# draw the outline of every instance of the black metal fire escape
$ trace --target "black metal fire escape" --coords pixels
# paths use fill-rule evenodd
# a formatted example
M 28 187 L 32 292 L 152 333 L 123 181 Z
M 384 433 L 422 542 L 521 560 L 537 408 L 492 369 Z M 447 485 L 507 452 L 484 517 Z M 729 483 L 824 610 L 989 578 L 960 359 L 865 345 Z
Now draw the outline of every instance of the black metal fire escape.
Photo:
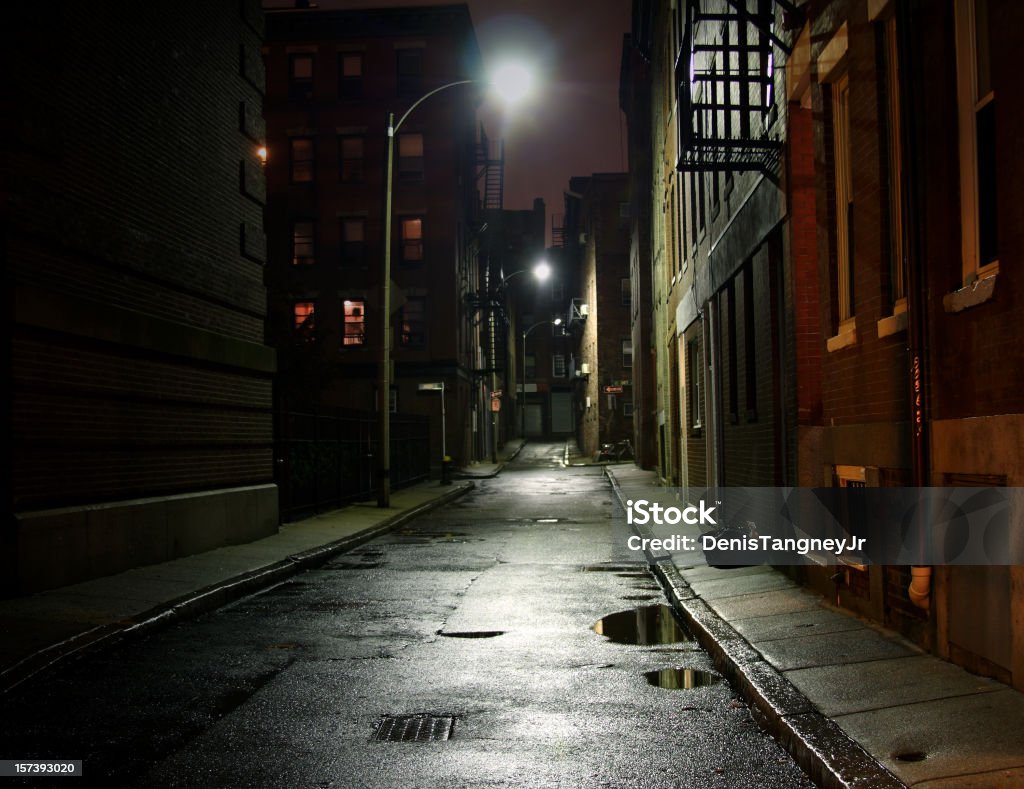
M 799 16 L 800 12 L 789 0 L 686 0 L 681 39 L 675 72 L 679 113 L 679 156 L 676 169 L 684 172 L 773 171 L 777 164 L 781 145 L 776 127 L 774 53 L 776 48 L 788 55 L 791 47 L 776 33 L 776 18 L 779 8 L 787 22 Z

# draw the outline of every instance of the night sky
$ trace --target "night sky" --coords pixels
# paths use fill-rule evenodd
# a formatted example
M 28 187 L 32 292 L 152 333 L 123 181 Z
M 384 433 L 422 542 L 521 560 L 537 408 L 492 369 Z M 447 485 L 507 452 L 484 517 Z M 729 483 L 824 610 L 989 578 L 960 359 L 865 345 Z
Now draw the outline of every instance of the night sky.
M 563 214 L 563 195 L 571 176 L 626 170 L 624 117 L 618 107 L 618 79 L 623 34 L 629 31 L 631 7 L 629 0 L 468 0 L 486 69 L 521 52 L 523 61 L 538 65 L 538 89 L 533 98 L 508 113 L 492 100 L 482 107 L 480 116 L 491 139 L 504 138 L 506 146 L 505 209 L 530 209 L 536 196 L 545 199 L 549 234 L 552 214 Z M 382 7 L 445 4 L 429 0 L 321 0 L 318 6 L 325 9 Z M 267 2 L 266 8 L 288 6 L 293 3 Z

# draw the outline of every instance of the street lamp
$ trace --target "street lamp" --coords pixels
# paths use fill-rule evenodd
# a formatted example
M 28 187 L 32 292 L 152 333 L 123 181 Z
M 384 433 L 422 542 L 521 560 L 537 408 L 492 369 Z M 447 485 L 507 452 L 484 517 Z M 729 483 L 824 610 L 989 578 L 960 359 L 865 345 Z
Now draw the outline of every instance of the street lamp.
M 560 326 L 562 322 L 562 318 L 556 318 L 553 320 L 546 320 L 538 321 L 522 332 L 522 395 L 521 418 L 521 439 L 525 439 L 526 373 L 526 340 L 528 335 L 535 329 L 540 326 L 549 324 L 555 326 Z
M 512 103 L 524 97 L 530 90 L 530 74 L 524 67 L 510 64 L 498 69 L 491 80 L 459 80 L 437 87 L 417 99 L 395 123 L 395 113 L 389 111 L 387 121 L 387 142 L 384 223 L 384 253 L 381 271 L 380 302 L 380 316 L 381 338 L 378 363 L 378 452 L 380 457 L 378 487 L 378 507 L 385 508 L 390 506 L 390 409 L 391 361 L 390 283 L 391 267 L 393 164 L 395 135 L 414 109 L 433 95 L 453 87 L 470 84 L 490 84 L 507 101 Z

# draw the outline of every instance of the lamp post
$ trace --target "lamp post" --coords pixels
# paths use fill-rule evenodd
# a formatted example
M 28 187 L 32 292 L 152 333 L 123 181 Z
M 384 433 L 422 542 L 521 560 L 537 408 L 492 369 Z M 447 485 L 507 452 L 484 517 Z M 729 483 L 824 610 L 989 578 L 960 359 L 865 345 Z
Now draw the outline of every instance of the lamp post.
M 549 325 L 560 326 L 562 322 L 562 318 L 556 318 L 553 320 L 546 320 L 538 321 L 522 332 L 522 394 L 521 417 L 521 438 L 525 440 L 525 431 L 526 383 L 526 343 L 527 337 L 533 330 L 542 325 Z
M 395 113 L 389 111 L 387 121 L 387 142 L 384 217 L 384 252 L 381 270 L 380 301 L 380 320 L 381 336 L 378 363 L 378 451 L 379 457 L 378 480 L 378 507 L 385 508 L 390 507 L 390 418 L 391 358 L 390 284 L 391 270 L 393 165 L 395 135 L 409 116 L 420 104 L 439 92 L 462 85 L 485 83 L 493 84 L 510 103 L 521 98 L 529 91 L 529 74 L 520 66 L 507 65 L 498 71 L 493 80 L 468 79 L 451 82 L 429 91 L 414 102 L 395 123 Z

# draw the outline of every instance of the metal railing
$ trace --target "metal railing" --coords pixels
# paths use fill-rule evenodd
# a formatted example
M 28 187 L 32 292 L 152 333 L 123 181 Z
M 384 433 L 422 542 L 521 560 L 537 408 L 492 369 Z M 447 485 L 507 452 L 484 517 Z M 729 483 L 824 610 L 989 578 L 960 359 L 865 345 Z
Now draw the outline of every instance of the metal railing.
M 375 414 L 328 407 L 300 410 L 283 407 L 277 413 L 276 467 L 282 522 L 295 521 L 354 502 L 376 498 L 376 474 L 377 419 Z M 429 418 L 424 416 L 391 414 L 391 488 L 397 489 L 428 478 L 430 454 Z

